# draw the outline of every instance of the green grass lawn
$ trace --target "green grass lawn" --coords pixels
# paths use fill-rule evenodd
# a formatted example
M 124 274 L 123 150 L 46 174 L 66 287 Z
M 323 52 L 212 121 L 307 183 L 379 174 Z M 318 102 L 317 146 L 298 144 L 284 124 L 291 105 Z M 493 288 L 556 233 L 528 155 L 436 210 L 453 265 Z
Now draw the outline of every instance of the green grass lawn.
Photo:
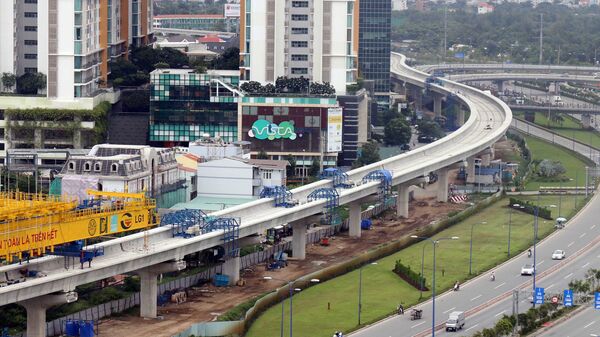
M 507 259 L 508 226 L 509 210 L 506 206 L 508 199 L 504 198 L 481 212 L 438 234 L 436 238 L 458 236 L 458 240 L 440 242 L 436 251 L 437 258 L 436 277 L 436 288 L 440 291 L 450 288 L 455 281 L 468 278 L 469 260 L 469 241 L 471 225 L 474 224 L 473 260 L 472 267 L 474 273 L 478 273 L 498 264 Z M 330 337 L 335 330 L 349 331 L 357 326 L 358 287 L 359 271 L 355 270 L 349 273 L 305 290 L 295 295 L 293 301 L 294 334 L 299 337 Z M 374 321 L 392 312 L 400 302 L 406 307 L 419 303 L 419 291 L 409 285 L 392 272 L 396 260 L 400 259 L 414 270 L 420 271 L 422 251 L 425 246 L 425 276 L 430 287 L 432 271 L 432 246 L 428 241 L 415 244 L 395 254 L 377 261 L 377 265 L 366 265 L 363 269 L 362 324 Z M 532 243 L 533 216 L 515 210 L 512 214 L 511 239 L 511 254 L 516 254 L 527 249 Z M 281 306 L 277 305 L 269 309 L 254 322 L 246 336 L 251 337 L 272 337 L 279 336 L 281 313 Z M 560 201 L 561 215 L 570 217 L 575 205 L 575 198 L 563 196 Z M 539 237 L 546 237 L 553 229 L 553 222 L 540 219 L 539 226 Z M 559 196 L 541 196 L 540 205 L 559 205 Z M 285 301 L 285 330 L 289 332 L 289 301 Z M 552 217 L 558 216 L 558 207 L 552 207 Z M 520 198 L 535 201 L 537 196 Z M 429 297 L 430 293 L 425 291 L 424 296 Z
M 543 127 L 553 129 L 551 130 L 567 138 L 573 138 L 578 141 L 585 144 L 590 144 L 595 147 L 600 147 L 600 133 L 593 131 L 589 131 L 582 129 L 581 123 L 575 119 L 567 115 L 563 115 L 564 119 L 562 123 L 559 123 L 555 121 L 549 121 L 547 118 L 547 114 L 542 112 L 536 112 L 535 119 L 535 124 Z M 516 113 L 515 114 L 521 118 L 525 117 L 523 113 Z
M 548 143 L 533 137 L 525 137 L 533 156 L 533 160 L 542 160 L 544 159 L 559 160 L 567 171 L 566 175 L 571 180 L 563 182 L 563 186 L 583 186 L 585 183 L 585 166 L 589 164 L 574 155 L 574 153 L 559 146 Z M 536 190 L 541 186 L 559 186 L 560 182 L 545 182 L 537 181 L 535 177 L 532 177 L 525 186 L 525 190 Z

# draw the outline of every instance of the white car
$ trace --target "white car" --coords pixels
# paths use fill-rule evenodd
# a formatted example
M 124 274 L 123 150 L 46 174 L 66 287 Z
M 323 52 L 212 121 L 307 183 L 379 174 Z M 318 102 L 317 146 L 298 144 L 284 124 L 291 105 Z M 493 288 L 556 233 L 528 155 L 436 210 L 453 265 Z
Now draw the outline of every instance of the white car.
M 535 267 L 531 264 L 526 264 L 522 267 L 521 271 L 521 275 L 533 275 L 535 271 Z
M 561 250 L 555 250 L 552 255 L 552 259 L 555 260 L 561 260 L 565 258 L 565 251 Z

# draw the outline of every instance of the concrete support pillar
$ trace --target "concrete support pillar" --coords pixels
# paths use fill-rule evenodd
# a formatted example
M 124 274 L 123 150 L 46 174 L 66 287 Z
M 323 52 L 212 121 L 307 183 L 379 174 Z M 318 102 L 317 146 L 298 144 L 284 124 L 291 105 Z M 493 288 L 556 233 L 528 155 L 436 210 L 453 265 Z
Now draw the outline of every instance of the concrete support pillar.
M 306 256 L 306 239 L 307 225 L 303 222 L 294 222 L 292 225 L 293 230 L 292 245 L 292 255 L 295 259 L 304 260 Z
M 443 96 L 439 94 L 433 94 L 433 102 L 434 112 L 436 117 L 440 117 L 442 114 L 442 102 Z
M 465 121 L 465 112 L 462 107 L 459 109 L 458 109 L 456 117 L 456 125 L 460 126 L 464 125 Z
M 396 207 L 397 215 L 398 217 L 409 218 L 409 189 L 410 185 L 405 183 L 398 185 L 398 193 Z
M 229 276 L 229 284 L 232 285 L 236 284 L 240 278 L 240 269 L 241 263 L 239 255 L 234 257 L 231 257 L 224 262 L 222 266 L 222 274 Z
M 45 295 L 17 303 L 25 307 L 27 314 L 27 337 L 46 337 L 46 312 L 48 308 L 58 305 L 77 301 L 79 295 L 75 292 L 68 292 L 59 294 Z
M 586 129 L 590 128 L 591 124 L 591 115 L 586 113 L 581 115 L 581 120 L 583 128 Z
M 157 318 L 157 309 L 158 287 L 157 276 L 163 273 L 177 271 L 185 269 L 186 265 L 185 261 L 181 260 L 179 261 L 162 263 L 157 265 L 141 269 L 135 272 L 140 276 L 140 316 L 144 318 Z
M 490 166 L 492 156 L 491 153 L 486 153 L 481 156 L 481 164 L 483 167 L 487 167 Z
M 361 204 L 359 201 L 355 201 L 349 204 L 349 233 L 350 237 L 361 238 Z
M 475 181 L 475 158 L 476 157 L 472 156 L 467 158 L 467 163 L 466 172 L 467 176 L 466 183 L 474 183 Z
M 438 180 L 437 201 L 440 202 L 447 202 L 448 200 L 448 170 L 447 168 L 443 168 L 439 170 L 438 169 L 437 175 L 438 173 Z
M 495 83 L 497 87 L 498 92 L 501 93 L 504 91 L 504 81 L 498 80 L 499 81 L 495 81 Z

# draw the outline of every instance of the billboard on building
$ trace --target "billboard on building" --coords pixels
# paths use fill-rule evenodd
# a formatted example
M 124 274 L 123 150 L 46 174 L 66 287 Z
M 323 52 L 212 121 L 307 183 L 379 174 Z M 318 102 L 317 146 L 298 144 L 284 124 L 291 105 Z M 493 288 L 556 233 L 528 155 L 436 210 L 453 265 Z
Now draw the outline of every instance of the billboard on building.
M 342 152 L 342 122 L 343 110 L 340 106 L 339 108 L 328 108 L 327 129 L 327 152 Z
M 240 17 L 240 4 L 225 4 L 224 7 L 224 16 L 227 17 Z

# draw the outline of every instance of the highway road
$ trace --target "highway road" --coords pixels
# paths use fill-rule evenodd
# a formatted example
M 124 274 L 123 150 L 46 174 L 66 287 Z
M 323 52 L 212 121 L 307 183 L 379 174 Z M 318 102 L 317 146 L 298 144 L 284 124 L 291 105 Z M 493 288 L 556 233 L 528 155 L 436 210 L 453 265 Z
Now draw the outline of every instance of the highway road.
M 448 291 L 436 298 L 436 326 L 441 329 L 450 311 L 465 311 L 467 316 L 465 331 L 458 333 L 435 332 L 439 336 L 458 336 L 469 335 L 485 327 L 494 325 L 502 314 L 511 312 L 512 293 L 514 289 L 523 290 L 523 298 L 519 308 L 525 310 L 528 306 L 527 294 L 531 291 L 533 278 L 529 276 L 521 276 L 520 271 L 523 264 L 534 261 L 524 253 L 495 268 L 496 280 L 491 282 L 487 273 L 462 285 L 459 292 Z M 555 232 L 537 245 L 536 254 L 538 276 L 536 286 L 548 288 L 548 293 L 553 291 L 562 292 L 569 280 L 582 276 L 588 268 L 596 267 L 600 265 L 600 227 L 597 211 L 600 207 L 600 195 L 595 195 L 587 206 L 562 229 Z M 415 336 L 426 336 L 431 334 L 431 325 L 432 309 L 431 300 L 417 306 L 423 310 L 424 319 L 417 321 L 411 321 L 408 315 L 392 317 L 351 334 L 355 337 L 390 336 L 394 337 Z M 555 261 L 550 258 L 554 249 L 564 249 L 567 253 L 566 260 Z
M 479 64 L 459 63 L 444 63 L 446 64 L 430 65 L 421 65 L 416 67 L 417 69 L 428 72 L 431 72 L 437 69 L 446 70 L 451 69 L 461 71 L 465 70 L 474 71 L 488 71 L 495 70 L 525 72 L 534 73 L 552 72 L 585 73 L 589 73 L 600 72 L 600 66 L 579 66 L 557 65 L 538 65 L 524 64 L 502 63 Z
M 554 326 L 542 333 L 537 336 L 539 337 L 589 337 L 587 336 L 595 337 L 600 336 L 600 311 L 594 309 L 590 303 L 586 304 L 586 308 L 568 319 Z

